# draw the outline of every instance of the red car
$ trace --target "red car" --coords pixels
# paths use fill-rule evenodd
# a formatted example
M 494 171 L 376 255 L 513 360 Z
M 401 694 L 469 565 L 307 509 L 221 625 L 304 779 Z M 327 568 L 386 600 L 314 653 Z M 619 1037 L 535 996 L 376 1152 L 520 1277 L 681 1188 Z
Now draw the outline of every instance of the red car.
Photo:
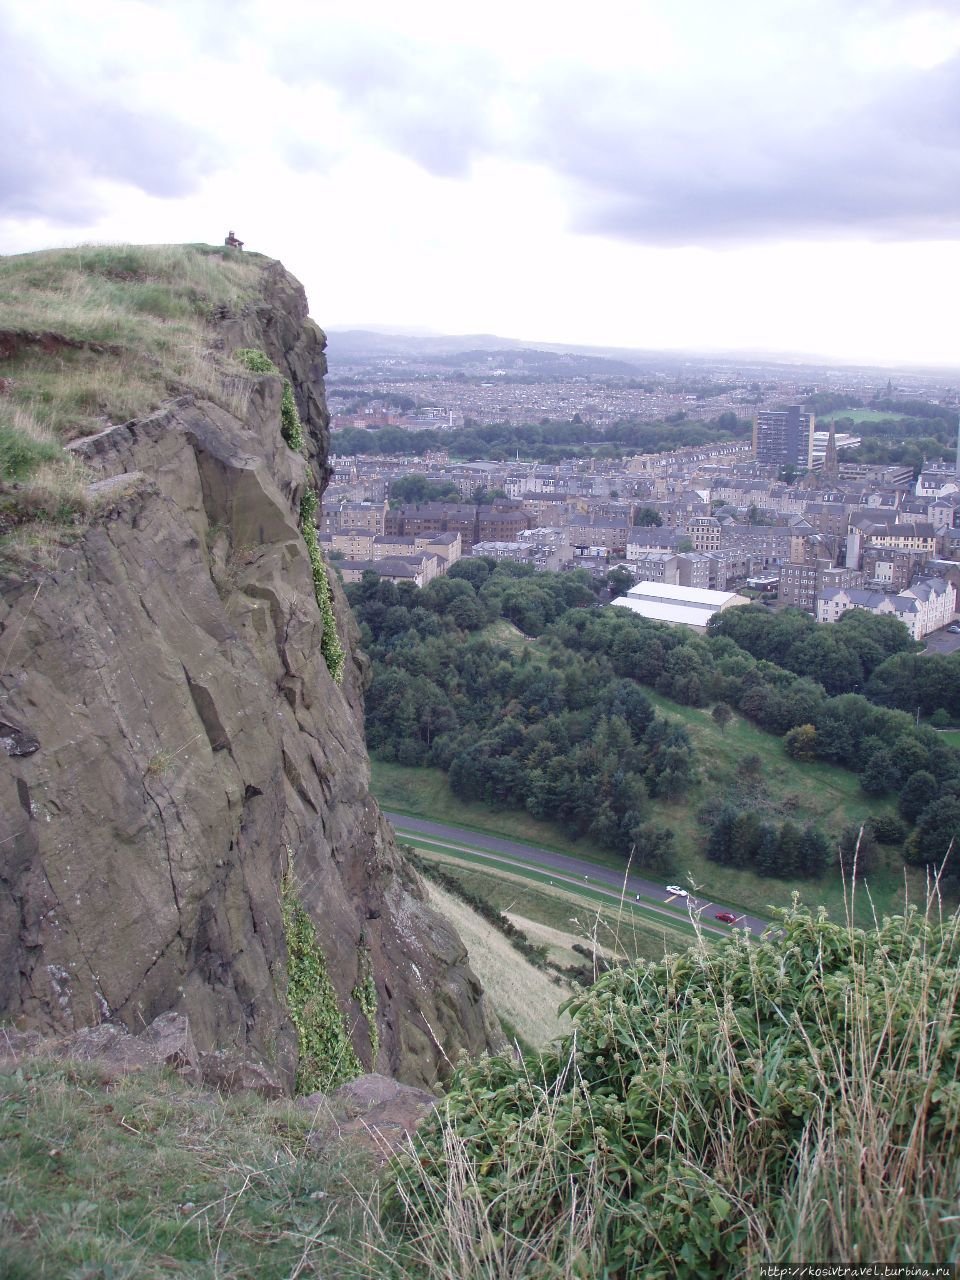
M 732 924 L 736 923 L 737 918 L 733 913 L 726 911 L 722 911 L 715 913 L 715 918 L 720 921 L 725 923 Z

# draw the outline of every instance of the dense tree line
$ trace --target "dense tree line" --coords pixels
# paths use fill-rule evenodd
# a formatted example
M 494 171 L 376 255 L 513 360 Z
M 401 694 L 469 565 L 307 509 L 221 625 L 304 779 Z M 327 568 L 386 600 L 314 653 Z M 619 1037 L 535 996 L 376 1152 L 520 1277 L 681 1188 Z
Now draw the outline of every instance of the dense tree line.
M 960 843 L 960 754 L 898 706 L 919 689 L 930 703 L 950 684 L 946 705 L 956 704 L 956 660 L 919 658 L 901 623 L 854 611 L 827 629 L 790 610 L 776 615 L 751 607 L 723 612 L 705 635 L 644 620 L 623 609 L 595 609 L 596 587 L 585 573 L 549 574 L 486 559 L 467 559 L 423 589 L 383 582 L 372 574 L 347 589 L 375 668 L 366 702 L 369 748 L 389 761 L 443 768 L 456 795 L 498 806 L 516 806 L 625 854 L 633 849 L 638 865 L 669 874 L 674 837 L 649 821 L 649 797 L 680 799 L 696 776 L 691 742 L 684 726 L 656 713 L 642 685 L 684 705 L 710 707 L 722 732 L 732 707 L 763 729 L 782 736 L 785 752 L 799 760 L 822 761 L 854 770 L 866 795 L 897 797 L 899 815 L 878 819 L 870 838 L 903 845 L 905 859 L 916 864 L 942 862 L 955 838 Z M 816 875 L 825 855 L 819 834 L 737 812 L 737 837 L 728 848 L 717 834 L 710 856 L 773 875 Z M 540 640 L 535 649 L 494 643 L 480 629 L 500 617 Z M 870 864 L 870 841 L 846 834 L 843 857 L 864 869 Z
M 896 464 L 912 466 L 917 473 L 927 461 L 951 460 L 955 457 L 957 436 L 957 411 L 921 401 L 900 401 L 885 399 L 873 403 L 872 408 L 890 412 L 891 417 L 874 420 L 857 420 L 841 417 L 836 419 L 837 431 L 859 434 L 862 444 L 856 449 L 841 451 L 841 458 L 871 464 Z
M 438 501 L 449 501 L 458 502 L 462 499 L 459 486 L 452 479 L 434 479 L 419 473 L 415 473 L 396 478 L 390 482 L 389 497 L 392 505 Z
M 784 878 L 805 877 L 819 877 L 827 867 L 832 853 L 830 842 L 818 828 L 810 824 L 802 829 L 790 820 L 779 826 L 765 822 L 759 814 L 750 809 L 740 810 L 727 804 L 721 809 L 713 823 L 706 849 L 708 858 L 719 864 L 751 869 L 762 875 Z
M 649 796 L 678 799 L 695 778 L 692 746 L 684 726 L 658 715 L 635 681 L 616 677 L 609 659 L 584 655 L 553 641 L 545 652 L 517 651 L 476 634 L 490 621 L 506 617 L 528 634 L 540 634 L 557 619 L 595 603 L 595 592 L 587 574 L 536 574 L 525 567 L 478 559 L 465 561 L 423 589 L 381 581 L 371 574 L 347 589 L 365 645 L 376 663 L 367 698 L 367 735 L 371 752 L 406 765 L 432 765 L 446 770 L 454 794 L 500 807 L 521 807 L 537 818 L 557 821 L 570 836 L 589 834 L 602 846 L 634 856 L 635 865 L 668 875 L 673 865 L 673 834 L 649 822 Z
M 550 463 L 572 458 L 619 457 L 625 452 L 662 452 L 690 446 L 702 446 L 748 435 L 752 425 L 728 411 L 707 422 L 669 421 L 651 423 L 628 419 L 600 428 L 578 421 L 549 421 L 514 426 L 506 423 L 482 425 L 476 424 L 449 431 L 427 430 L 411 432 L 391 426 L 373 430 L 346 428 L 333 434 L 333 442 L 337 452 L 345 454 L 379 454 L 424 457 L 426 453 L 446 448 L 451 457 L 478 460 L 508 461 L 519 453 L 523 459 Z
M 898 796 L 899 811 L 906 821 L 917 824 L 905 843 L 905 858 L 916 864 L 942 862 L 955 838 L 960 844 L 960 754 L 944 743 L 933 729 L 916 724 L 912 715 L 874 703 L 859 693 L 840 691 L 841 659 L 854 678 L 872 677 L 882 666 L 914 655 L 885 654 L 900 643 L 895 627 L 872 625 L 889 621 L 853 611 L 836 625 L 816 629 L 829 640 L 830 633 L 860 637 L 860 671 L 840 653 L 824 651 L 824 666 L 818 674 L 828 678 L 833 693 L 811 675 L 798 674 L 767 659 L 755 657 L 724 632 L 731 628 L 747 639 L 759 615 L 775 629 L 784 615 L 769 616 L 764 610 L 748 607 L 719 614 L 706 636 L 640 619 L 624 610 L 567 613 L 551 630 L 567 647 L 596 656 L 610 656 L 615 675 L 637 679 L 676 701 L 700 707 L 722 700 L 769 732 L 785 735 L 784 748 L 795 757 L 841 765 L 858 773 L 865 794 Z M 746 626 L 730 616 L 747 615 Z
M 710 635 L 728 637 L 755 658 L 774 663 L 798 675 L 815 679 L 831 694 L 863 691 L 876 668 L 894 655 L 913 653 L 916 647 L 905 627 L 898 619 L 873 615 L 864 610 L 849 610 L 835 625 L 826 626 L 816 623 L 808 614 L 796 609 L 785 609 L 774 614 L 758 605 L 726 610 L 715 615 L 710 624 Z

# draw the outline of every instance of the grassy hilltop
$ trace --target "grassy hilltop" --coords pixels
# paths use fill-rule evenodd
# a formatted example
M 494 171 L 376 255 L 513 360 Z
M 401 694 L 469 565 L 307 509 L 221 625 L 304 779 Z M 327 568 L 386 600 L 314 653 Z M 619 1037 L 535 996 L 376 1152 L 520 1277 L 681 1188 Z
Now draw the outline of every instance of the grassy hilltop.
M 238 307 L 256 298 L 260 275 L 269 258 L 203 245 L 175 246 L 84 246 L 0 258 L 0 487 L 0 557 L 38 556 L 82 525 L 91 500 L 85 491 L 92 476 L 62 447 L 71 440 L 150 412 L 172 396 L 192 390 L 229 408 L 241 408 L 245 393 L 233 362 L 216 348 L 210 324 L 219 307 Z

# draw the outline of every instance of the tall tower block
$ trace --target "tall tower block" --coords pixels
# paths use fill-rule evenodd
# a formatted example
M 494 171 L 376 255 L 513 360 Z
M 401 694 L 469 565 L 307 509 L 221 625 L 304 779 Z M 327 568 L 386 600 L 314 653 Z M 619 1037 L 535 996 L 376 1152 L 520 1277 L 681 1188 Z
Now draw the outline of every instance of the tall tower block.
M 780 466 L 792 465 L 802 471 L 810 471 L 812 464 L 813 438 L 815 423 L 814 415 L 804 410 L 801 406 L 795 405 L 783 408 L 757 411 L 754 421 L 754 456 L 758 461 Z

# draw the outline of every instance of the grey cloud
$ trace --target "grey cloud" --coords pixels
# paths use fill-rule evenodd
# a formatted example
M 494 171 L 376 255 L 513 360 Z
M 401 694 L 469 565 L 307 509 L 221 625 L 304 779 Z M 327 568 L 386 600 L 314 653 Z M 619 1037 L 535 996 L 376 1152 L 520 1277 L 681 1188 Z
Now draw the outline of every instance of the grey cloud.
M 189 193 L 215 164 L 214 153 L 198 129 L 194 131 L 160 110 L 141 112 L 107 96 L 93 80 L 68 82 L 55 78 L 44 67 L 37 53 L 15 32 L 0 25 L 0 42 L 5 50 L 4 76 L 0 79 L 0 115 L 8 123 L 0 133 L 0 214 L 17 217 L 44 217 L 71 225 L 82 225 L 101 210 L 92 180 L 105 179 L 132 185 L 152 196 L 175 197 Z
M 746 108 L 718 101 L 710 111 L 702 103 L 695 112 L 678 100 L 663 104 L 655 122 L 639 119 L 633 129 L 622 114 L 604 113 L 602 102 L 584 117 L 553 98 L 541 100 L 539 124 L 544 162 L 568 181 L 572 192 L 575 230 L 650 243 L 685 245 L 836 236 L 887 239 L 951 238 L 960 233 L 960 102 L 957 59 L 933 71 L 893 77 L 870 100 L 836 104 L 826 113 L 797 101 L 795 115 L 785 112 L 772 84 L 769 104 L 758 98 Z
M 274 52 L 273 71 L 289 85 L 323 84 L 335 90 L 347 111 L 373 136 L 438 177 L 463 177 L 473 160 L 492 151 L 497 144 L 488 109 L 497 85 L 497 68 L 488 56 L 479 51 L 445 50 L 441 58 L 435 50 L 407 38 L 391 38 L 379 31 L 363 32 L 326 22 L 321 26 L 300 31 L 296 41 L 283 41 Z
M 487 54 L 426 48 L 409 39 L 326 24 L 277 50 L 276 71 L 292 83 L 325 82 L 372 135 L 435 175 L 460 178 L 481 157 L 497 155 L 540 165 L 564 179 L 574 230 L 663 245 L 718 244 L 810 237 L 923 238 L 952 237 L 960 231 L 960 61 L 929 71 L 883 71 L 858 64 L 849 50 L 878 23 L 930 8 L 927 0 L 868 0 L 852 9 L 823 0 L 786 3 L 774 22 L 765 3 L 747 0 L 737 9 L 703 9 L 704 28 L 688 38 L 716 55 L 677 79 L 621 71 L 602 73 L 583 67 L 541 66 L 518 85 Z

